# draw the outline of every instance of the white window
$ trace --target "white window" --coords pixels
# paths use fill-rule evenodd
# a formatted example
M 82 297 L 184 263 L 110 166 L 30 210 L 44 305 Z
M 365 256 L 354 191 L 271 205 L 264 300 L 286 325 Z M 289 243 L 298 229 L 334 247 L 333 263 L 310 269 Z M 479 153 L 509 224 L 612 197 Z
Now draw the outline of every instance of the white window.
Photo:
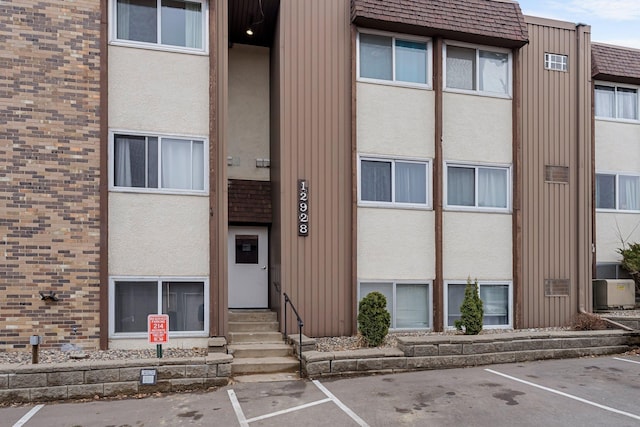
M 364 203 L 413 205 L 426 208 L 429 204 L 429 186 L 428 182 L 430 161 L 407 160 L 361 157 L 359 162 L 360 184 L 359 189 L 360 201 Z
M 483 325 L 486 328 L 508 328 L 512 327 L 512 288 L 510 282 L 478 282 L 484 312 Z M 447 327 L 455 327 L 455 320 L 459 320 L 461 316 L 460 308 L 462 304 L 464 297 L 466 282 L 451 282 L 445 284 L 446 288 L 445 295 L 445 318 Z
M 124 277 L 110 279 L 110 318 L 109 327 L 111 336 L 134 337 L 147 336 L 147 316 L 151 314 L 169 314 L 169 336 L 206 336 L 208 332 L 208 280 L 200 278 L 155 278 Z
M 112 154 L 113 188 L 139 188 L 162 191 L 195 192 L 205 192 L 207 188 L 206 177 L 207 152 L 205 139 L 187 139 L 183 138 L 122 133 L 112 133 Z
M 640 175 L 627 175 L 611 173 L 596 173 L 596 208 L 606 210 L 636 211 L 640 211 Z
M 129 44 L 138 44 L 174 47 L 180 49 L 203 51 L 206 45 L 205 37 L 207 33 L 206 28 L 207 9 L 206 2 L 197 0 L 190 1 L 176 0 L 113 0 L 114 25 L 113 38 L 118 41 L 123 41 Z
M 568 56 L 566 55 L 555 54 L 549 53 L 544 53 L 544 65 L 545 69 L 559 71 L 568 71 Z
M 359 301 L 368 294 L 375 291 L 382 293 L 386 297 L 387 303 L 387 309 L 391 316 L 391 329 L 427 329 L 431 328 L 431 292 L 430 285 L 425 283 L 378 282 L 361 282 L 359 288 Z
M 500 96 L 509 96 L 511 92 L 511 54 L 508 50 L 492 49 L 483 49 L 465 46 L 447 44 L 444 46 L 445 52 L 445 89 L 457 91 L 468 91 Z
M 632 120 L 638 120 L 638 89 L 634 87 L 627 87 L 610 85 L 595 84 L 595 117 Z
M 510 168 L 501 166 L 481 166 L 462 164 L 447 164 L 446 188 L 447 200 L 446 207 L 479 209 L 508 211 L 510 207 Z
M 424 86 L 428 86 L 430 81 L 430 45 L 428 40 L 379 34 L 359 33 L 358 38 L 358 54 L 359 78 L 363 80 L 379 80 Z

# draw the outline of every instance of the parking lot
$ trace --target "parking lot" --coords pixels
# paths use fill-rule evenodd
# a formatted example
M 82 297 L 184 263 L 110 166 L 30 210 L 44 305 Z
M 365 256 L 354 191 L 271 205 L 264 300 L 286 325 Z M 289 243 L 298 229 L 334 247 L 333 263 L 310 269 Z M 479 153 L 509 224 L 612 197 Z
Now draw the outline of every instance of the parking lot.
M 0 408 L 0 425 L 17 427 L 90 426 L 184 426 L 188 425 L 217 426 L 376 426 L 404 425 L 411 426 L 458 426 L 463 425 L 486 426 L 574 426 L 640 426 L 640 357 L 629 355 L 603 357 L 547 361 L 361 377 L 263 383 L 238 383 L 210 392 L 188 393 L 141 399 L 109 400 L 75 403 L 56 403 Z

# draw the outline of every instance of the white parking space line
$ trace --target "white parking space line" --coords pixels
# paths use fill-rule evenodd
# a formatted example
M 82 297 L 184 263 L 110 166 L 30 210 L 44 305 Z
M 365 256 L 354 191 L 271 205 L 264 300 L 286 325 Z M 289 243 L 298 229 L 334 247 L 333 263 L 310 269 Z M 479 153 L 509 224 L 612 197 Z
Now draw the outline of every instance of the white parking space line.
M 369 425 L 350 409 L 345 405 L 317 380 L 313 380 L 313 382 L 316 386 L 319 389 L 337 405 L 341 409 L 355 421 L 359 425 L 362 427 L 369 427 Z
M 232 404 L 234 410 L 241 427 L 248 427 L 248 422 L 242 410 L 238 400 L 234 391 L 232 390 L 228 390 L 228 394 Z
M 45 405 L 41 404 L 39 405 L 38 405 L 33 408 L 19 420 L 11 427 L 21 427 L 25 425 L 37 412 L 45 406 Z
M 268 414 L 252 418 L 247 420 L 248 423 L 261 420 L 288 413 L 296 411 L 321 404 L 326 403 L 332 400 L 328 398 L 318 401 L 312 402 L 295 407 L 289 409 L 283 410 Z
M 613 359 L 615 360 L 627 362 L 636 364 L 640 364 L 640 361 L 635 361 L 622 358 L 614 357 Z
M 640 416 L 603 405 L 575 396 L 553 389 L 543 386 L 524 380 L 502 373 L 495 371 L 491 369 L 485 369 L 485 371 L 495 374 L 511 380 L 537 388 L 542 390 L 562 396 L 596 407 L 631 418 L 636 420 L 640 420 Z

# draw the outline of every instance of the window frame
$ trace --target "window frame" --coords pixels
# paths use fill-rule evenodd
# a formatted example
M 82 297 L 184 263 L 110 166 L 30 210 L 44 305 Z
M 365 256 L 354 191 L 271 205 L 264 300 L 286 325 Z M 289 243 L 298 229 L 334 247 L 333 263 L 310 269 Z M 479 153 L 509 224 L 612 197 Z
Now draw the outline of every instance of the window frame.
M 503 286 L 508 285 L 508 324 L 504 325 L 485 325 L 483 320 L 483 329 L 513 329 L 513 282 L 506 280 L 478 280 L 479 289 L 483 286 Z M 449 310 L 448 306 L 449 300 L 449 285 L 467 285 L 467 280 L 447 280 L 444 282 L 443 303 L 443 325 L 446 330 L 456 330 L 455 326 L 448 325 Z M 483 300 L 483 308 L 485 303 Z
M 119 46 L 131 47 L 191 54 L 204 55 L 208 55 L 209 51 L 209 18 L 209 0 L 176 0 L 183 3 L 196 3 L 201 4 L 202 24 L 202 48 L 193 48 L 182 46 L 163 44 L 158 41 L 156 43 L 122 39 L 117 38 L 117 27 L 118 23 L 117 16 L 117 4 L 118 0 L 108 0 L 109 14 L 109 44 Z M 161 16 L 161 4 L 162 0 L 156 0 L 157 14 L 157 21 L 156 36 L 159 40 L 162 29 Z
M 422 281 L 416 280 L 384 280 L 380 279 L 374 280 L 358 279 L 357 298 L 358 303 L 366 295 L 362 295 L 361 286 L 363 284 L 377 284 L 381 285 L 388 284 L 392 286 L 393 308 L 393 314 L 391 317 L 390 330 L 395 332 L 404 331 L 428 331 L 433 330 L 433 280 L 427 280 Z M 429 325 L 425 328 L 397 328 L 395 327 L 397 315 L 397 285 L 418 285 L 427 286 L 429 299 L 427 309 L 427 318 Z M 389 305 L 389 301 L 387 301 L 387 306 Z
M 640 86 L 628 84 L 599 81 L 594 81 L 593 91 L 594 113 L 595 119 L 599 120 L 620 122 L 637 124 L 640 123 Z M 618 88 L 628 89 L 632 89 L 636 91 L 636 118 L 634 119 L 622 118 L 618 117 L 618 103 L 617 98 Z M 614 117 L 604 116 L 600 116 L 596 114 L 597 109 L 595 104 L 596 102 L 596 86 L 602 86 L 612 88 L 614 89 L 614 106 L 615 110 Z
M 445 200 L 444 209 L 450 211 L 464 211 L 481 212 L 508 213 L 512 213 L 512 165 L 503 164 L 478 163 L 454 161 L 444 161 L 443 188 L 443 195 Z M 484 207 L 478 206 L 478 170 L 482 168 L 489 169 L 500 169 L 505 170 L 507 175 L 506 187 L 506 208 L 494 207 Z M 449 204 L 448 195 L 448 167 L 474 168 L 474 206 L 453 205 Z
M 545 70 L 565 72 L 568 72 L 568 68 L 569 64 L 568 59 L 568 55 L 564 54 L 545 52 L 544 55 L 544 66 Z M 554 65 L 559 65 L 561 68 L 554 68 Z
M 356 38 L 356 71 L 357 81 L 361 82 L 422 89 L 432 89 L 433 59 L 433 48 L 432 39 L 428 37 L 422 37 L 404 34 L 358 28 Z M 361 65 L 360 56 L 360 34 L 364 34 L 388 37 L 392 39 L 392 79 L 390 80 L 361 77 L 360 70 Z M 419 83 L 396 80 L 396 39 L 404 41 L 426 43 L 426 83 Z
M 409 209 L 432 209 L 432 160 L 424 158 L 411 158 L 399 156 L 386 156 L 363 154 L 358 154 L 357 172 L 358 184 L 357 182 L 358 200 L 358 205 L 362 207 L 404 208 Z M 395 183 L 395 162 L 406 163 L 424 164 L 426 169 L 425 172 L 426 184 L 425 188 L 426 193 L 425 204 L 417 203 L 399 202 L 395 201 L 396 188 Z M 391 163 L 391 202 L 379 201 L 371 201 L 362 199 L 362 161 L 369 161 L 386 162 Z
M 209 142 L 207 137 L 202 136 L 173 134 L 133 131 L 117 129 L 110 129 L 109 134 L 109 148 L 108 153 L 109 175 L 109 191 L 116 192 L 143 193 L 184 195 L 202 195 L 204 196 L 209 194 Z M 115 135 L 123 135 L 152 138 L 158 138 L 158 188 L 140 187 L 127 187 L 115 185 Z M 161 188 L 162 158 L 162 139 L 177 139 L 195 141 L 203 141 L 203 190 L 186 189 Z
M 479 45 L 455 41 L 445 40 L 442 47 L 442 70 L 443 78 L 442 83 L 443 87 L 443 91 L 452 93 L 471 94 L 482 96 L 506 99 L 512 99 L 513 93 L 513 52 L 509 49 L 483 45 Z M 475 57 L 476 61 L 475 65 L 474 74 L 477 88 L 473 90 L 447 87 L 447 46 L 450 46 L 469 49 L 474 49 L 476 54 Z M 485 91 L 480 90 L 479 67 L 480 51 L 505 54 L 508 55 L 507 67 L 508 87 L 508 91 L 504 93 Z
M 629 177 L 638 178 L 640 185 L 640 173 L 636 172 L 616 172 L 599 170 L 595 172 L 594 189 L 595 200 L 594 201 L 594 205 L 597 212 L 625 213 L 636 214 L 640 213 L 640 209 L 636 210 L 626 209 L 620 209 L 620 205 L 619 188 L 620 190 L 619 181 L 620 177 Z M 615 208 L 599 208 L 597 205 L 598 198 L 595 192 L 597 189 L 597 181 L 598 175 L 607 175 L 614 176 L 614 200 Z
M 139 339 L 148 337 L 148 332 L 115 332 L 115 294 L 116 282 L 130 282 L 134 281 L 147 282 L 156 282 L 157 290 L 157 301 L 158 309 L 156 314 L 162 314 L 162 290 L 163 282 L 203 282 L 204 315 L 203 331 L 169 331 L 169 338 L 186 338 L 209 337 L 209 324 L 210 300 L 209 296 L 210 292 L 209 277 L 200 276 L 110 276 L 109 281 L 108 316 L 109 320 L 108 329 L 109 338 L 114 339 Z

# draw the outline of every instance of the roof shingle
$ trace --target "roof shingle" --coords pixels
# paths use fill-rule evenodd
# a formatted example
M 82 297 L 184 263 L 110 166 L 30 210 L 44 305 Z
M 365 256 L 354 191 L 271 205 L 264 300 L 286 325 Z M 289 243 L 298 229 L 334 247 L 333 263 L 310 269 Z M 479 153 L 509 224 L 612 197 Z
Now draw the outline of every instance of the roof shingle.
M 634 84 L 640 84 L 640 50 L 637 49 L 592 43 L 592 73 L 593 77 L 604 80 Z
M 524 18 L 518 3 L 504 0 L 352 0 L 352 21 L 357 25 L 374 28 L 424 35 L 441 35 L 445 37 L 463 40 L 467 39 L 480 40 L 508 47 L 518 47 L 528 43 L 528 33 Z

